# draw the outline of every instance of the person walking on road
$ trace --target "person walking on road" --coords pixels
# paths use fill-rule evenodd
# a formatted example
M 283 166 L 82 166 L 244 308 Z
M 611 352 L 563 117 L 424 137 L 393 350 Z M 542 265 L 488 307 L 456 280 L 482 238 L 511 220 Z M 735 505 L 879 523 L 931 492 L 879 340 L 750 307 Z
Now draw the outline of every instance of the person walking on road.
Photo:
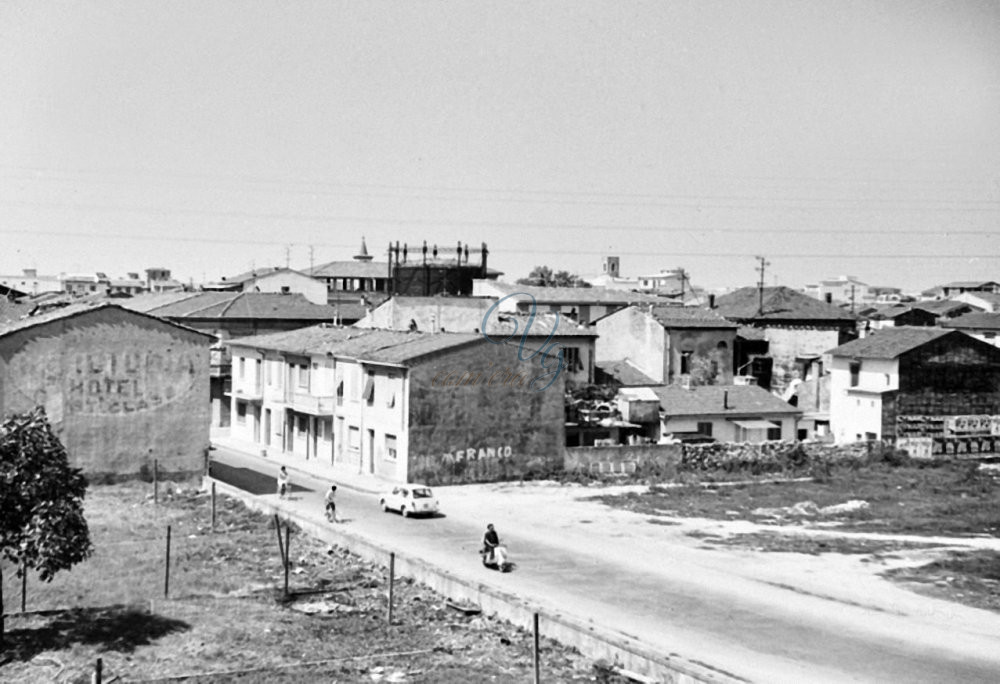
M 341 522 L 336 512 L 335 494 L 337 489 L 337 485 L 331 485 L 325 496 L 326 518 L 331 522 L 337 523 Z
M 277 480 L 277 492 L 280 499 L 284 499 L 286 495 L 290 492 L 290 481 L 288 473 L 285 466 L 281 466 Z

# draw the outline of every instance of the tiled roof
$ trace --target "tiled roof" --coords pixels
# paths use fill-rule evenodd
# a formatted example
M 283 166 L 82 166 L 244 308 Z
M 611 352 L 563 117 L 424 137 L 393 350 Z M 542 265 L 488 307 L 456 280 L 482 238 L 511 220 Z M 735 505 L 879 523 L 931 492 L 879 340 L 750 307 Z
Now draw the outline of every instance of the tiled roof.
M 720 385 L 698 386 L 686 389 L 677 385 L 652 387 L 653 392 L 659 397 L 662 408 L 668 417 L 704 415 L 741 417 L 745 416 L 774 414 L 798 414 L 799 410 L 761 387 L 754 385 Z
M 595 364 L 595 366 L 625 387 L 633 387 L 650 386 L 661 384 L 645 374 L 637 368 L 628 360 L 616 360 L 614 361 L 603 361 Z
M 171 305 L 197 296 L 201 293 L 195 292 L 189 292 L 175 291 L 173 292 L 142 293 L 122 302 L 122 306 L 131 310 L 146 313 L 152 312 L 167 305 Z
M 942 300 L 938 301 L 930 301 L 916 302 L 911 304 L 911 308 L 920 309 L 938 315 L 944 315 L 964 308 L 970 310 L 976 308 L 969 304 L 962 302 L 951 300 Z
M 699 307 L 660 305 L 653 308 L 652 315 L 660 324 L 667 328 L 676 327 L 695 328 L 737 328 L 736 324 L 729 321 L 713 309 Z
M 826 352 L 835 356 L 847 356 L 861 358 L 894 359 L 906 352 L 944 336 L 958 333 L 956 331 L 924 326 L 901 326 L 881 329 L 873 332 L 866 337 L 851 341 Z
M 130 308 L 144 307 L 146 312 L 162 317 L 210 319 L 281 319 L 333 321 L 337 313 L 333 306 L 312 304 L 300 293 L 285 294 L 248 292 L 208 292 L 176 293 L 188 296 L 165 300 L 160 304 L 148 305 L 145 298 L 150 295 L 143 295 L 125 303 Z M 131 303 L 140 300 L 135 306 Z
M 1000 312 L 976 312 L 965 314 L 956 318 L 948 320 L 942 323 L 942 327 L 949 328 L 982 330 L 991 331 L 1000 330 Z
M 543 287 L 495 282 L 491 282 L 489 286 L 507 295 L 518 293 L 524 293 L 532 295 L 538 303 L 558 303 L 584 305 L 618 304 L 623 305 L 631 304 L 662 303 L 663 299 L 657 296 L 621 290 L 598 287 L 583 288 L 565 287 Z
M 453 333 L 423 333 L 347 327 L 316 326 L 292 331 L 244 338 L 228 342 L 231 346 L 256 348 L 303 354 L 331 354 L 337 357 L 366 361 L 399 364 L 404 364 L 435 353 L 471 344 L 484 342 L 482 335 Z
M 954 281 L 946 284 L 940 287 L 949 288 L 975 288 L 987 286 L 995 286 L 998 284 L 994 281 Z
M 334 261 L 303 271 L 308 275 L 315 278 L 388 278 L 388 262 L 351 260 L 349 261 Z
M 127 309 L 116 304 L 96 302 L 98 303 L 77 303 L 52 309 L 40 314 L 0 324 L 0 337 L 22 330 L 46 323 L 108 308 L 117 309 L 127 311 L 131 314 L 155 320 L 162 324 L 176 328 L 207 338 L 214 339 L 214 336 L 175 323 L 158 317 Z
M 835 306 L 783 286 L 763 288 L 763 314 L 759 313 L 760 307 L 760 293 L 757 287 L 745 287 L 716 298 L 716 309 L 721 315 L 732 320 L 778 321 L 787 320 L 843 323 L 856 321 L 857 317 Z

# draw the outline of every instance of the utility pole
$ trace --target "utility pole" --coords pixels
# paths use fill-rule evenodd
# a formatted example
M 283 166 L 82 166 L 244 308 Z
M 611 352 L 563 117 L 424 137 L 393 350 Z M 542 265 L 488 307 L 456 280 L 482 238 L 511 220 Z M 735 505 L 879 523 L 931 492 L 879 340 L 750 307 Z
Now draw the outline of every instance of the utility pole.
M 855 286 L 853 283 L 851 286 L 851 307 L 850 312 L 853 314 L 855 311 Z
M 759 293 L 759 297 L 758 316 L 763 315 L 763 298 L 765 278 L 765 268 L 771 264 L 762 256 L 756 256 L 755 258 L 759 261 L 759 265 L 757 269 L 760 273 L 759 286 L 758 285 Z

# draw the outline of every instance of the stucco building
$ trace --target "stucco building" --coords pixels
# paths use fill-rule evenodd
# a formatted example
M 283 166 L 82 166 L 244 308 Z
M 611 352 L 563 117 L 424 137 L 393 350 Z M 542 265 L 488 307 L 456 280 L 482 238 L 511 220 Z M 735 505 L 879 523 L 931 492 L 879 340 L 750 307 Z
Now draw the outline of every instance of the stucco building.
M 491 344 L 480 334 L 407 332 L 320 326 L 292 332 L 233 340 L 232 437 L 270 455 L 280 455 L 303 467 L 334 478 L 338 472 L 369 474 L 395 482 L 454 483 L 513 479 L 560 466 L 563 458 L 563 377 L 547 376 L 539 356 L 522 362 L 515 344 Z
M 201 471 L 209 441 L 209 348 L 214 340 L 211 336 L 112 304 L 74 305 L 0 325 L 0 414 L 21 413 L 41 404 L 68 452 L 72 464 L 89 474 L 126 476 L 152 470 L 154 459 L 165 472 L 191 473 Z

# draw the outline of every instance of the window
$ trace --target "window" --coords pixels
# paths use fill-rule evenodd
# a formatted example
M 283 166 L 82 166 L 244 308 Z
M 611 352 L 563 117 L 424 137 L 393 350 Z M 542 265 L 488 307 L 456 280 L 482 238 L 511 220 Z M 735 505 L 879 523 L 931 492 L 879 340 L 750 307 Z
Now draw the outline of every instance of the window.
M 782 431 L 780 427 L 767 428 L 767 441 L 780 441 L 782 437 Z
M 693 352 L 689 351 L 682 351 L 680 361 L 681 365 L 680 372 L 683 375 L 691 373 L 691 358 Z
M 891 383 L 891 377 L 889 374 L 885 374 L 884 377 L 886 386 L 889 386 Z
M 370 405 L 374 402 L 374 387 L 375 383 L 374 372 L 369 371 L 365 386 L 361 397 Z
M 239 357 L 239 362 L 238 367 L 239 373 L 239 377 L 241 380 L 245 378 L 245 361 L 246 361 L 245 357 Z
M 710 422 L 697 422 L 697 432 L 702 435 L 709 437 L 711 437 L 713 432 L 713 424 Z
M 565 369 L 570 372 L 575 372 L 583 368 L 580 358 L 580 350 L 575 347 L 562 347 L 562 353 Z
M 392 391 L 391 395 L 386 404 L 387 408 L 394 408 L 396 403 L 396 393 Z
M 307 390 L 309 389 L 309 369 L 308 365 L 297 365 L 297 383 L 299 388 Z
M 289 294 L 290 292 L 290 286 L 283 285 L 280 289 L 282 295 L 283 294 Z
M 861 367 L 861 361 L 852 361 L 849 366 L 850 374 L 850 386 L 854 387 L 858 386 Z
M 298 432 L 300 436 L 305 436 L 308 431 L 308 418 L 304 415 L 297 415 L 297 424 Z
M 387 434 L 385 437 L 385 444 L 386 458 L 389 460 L 397 460 L 397 445 L 396 436 Z
M 259 386 L 260 380 L 262 375 L 261 371 L 262 361 L 261 359 L 255 359 L 255 373 L 253 381 L 256 386 Z
M 246 420 L 246 413 L 247 405 L 243 402 L 237 402 L 237 424 L 245 424 Z
M 273 383 L 273 362 L 269 361 L 265 364 L 265 368 L 266 382 L 267 386 L 271 386 Z
M 337 405 L 339 406 L 343 404 L 344 388 L 344 382 L 342 379 L 338 384 L 336 390 L 336 397 Z
M 349 449 L 356 451 L 360 450 L 360 428 L 352 426 L 349 428 L 348 443 Z

